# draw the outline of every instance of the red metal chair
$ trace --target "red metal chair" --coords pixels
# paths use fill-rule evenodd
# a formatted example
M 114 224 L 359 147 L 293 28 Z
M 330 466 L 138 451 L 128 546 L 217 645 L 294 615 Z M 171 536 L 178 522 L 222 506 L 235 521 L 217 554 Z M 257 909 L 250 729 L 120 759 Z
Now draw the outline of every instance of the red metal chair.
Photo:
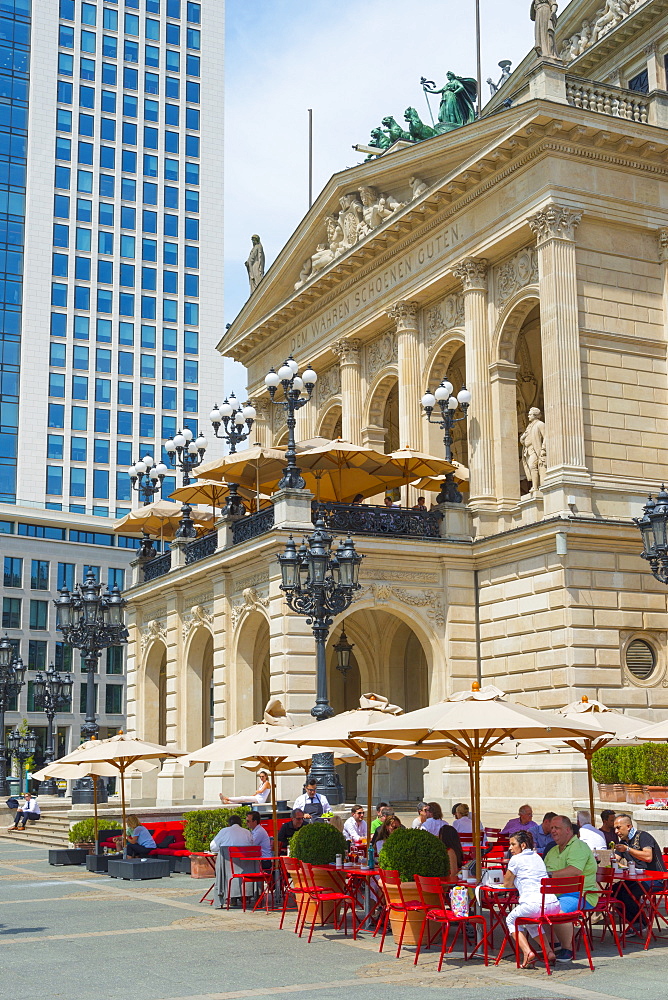
M 294 932 L 302 934 L 299 928 L 305 918 L 306 900 L 308 893 L 302 869 L 302 862 L 297 859 L 289 857 L 280 857 L 280 861 L 282 876 L 283 905 L 279 929 L 282 929 L 290 896 L 294 899 L 297 910 Z
M 577 931 L 582 931 L 581 935 L 591 971 L 594 972 L 588 935 L 586 931 L 586 913 L 584 909 L 584 876 L 565 878 L 546 878 L 541 880 L 541 912 L 538 917 L 519 917 L 515 923 L 516 932 L 524 925 L 537 926 L 542 955 L 548 975 L 552 975 L 543 933 L 543 925 L 549 926 L 551 934 L 554 926 L 571 923 L 573 927 L 573 958 L 576 954 Z M 578 908 L 570 913 L 545 913 L 545 898 L 549 895 L 575 894 L 579 895 Z M 516 966 L 520 969 L 520 950 L 517 932 L 515 938 Z
M 415 881 L 422 904 L 425 910 L 425 915 L 415 955 L 414 964 L 418 961 L 425 929 L 430 920 L 442 925 L 442 941 L 438 967 L 438 971 L 441 971 L 444 956 L 446 949 L 450 926 L 455 924 L 456 930 L 448 952 L 452 952 L 460 932 L 462 937 L 464 960 L 468 960 L 468 943 L 466 930 L 469 926 L 481 928 L 482 936 L 471 952 L 471 958 L 482 943 L 485 965 L 488 965 L 487 934 L 487 926 L 484 916 L 471 914 L 460 916 L 454 914 L 445 898 L 443 883 L 440 878 L 415 875 Z M 440 903 L 436 907 L 426 899 L 426 895 L 436 895 Z
M 379 874 L 385 897 L 385 910 L 382 916 L 382 934 L 379 952 L 382 952 L 389 922 L 392 913 L 403 915 L 402 927 L 398 942 L 396 957 L 399 958 L 409 913 L 419 911 L 426 912 L 424 903 L 418 900 L 414 901 L 405 899 L 399 874 L 397 871 L 379 869 Z M 373 935 L 377 934 L 380 924 L 380 919 Z M 392 895 L 398 897 L 393 899 Z
M 593 934 L 592 919 L 594 915 L 602 916 L 602 930 L 600 941 L 604 940 L 607 931 L 610 930 L 620 956 L 623 957 L 623 947 L 625 943 L 625 937 L 626 915 L 624 903 L 615 897 L 613 890 L 614 873 L 612 868 L 599 869 L 597 880 L 600 887 L 599 899 L 593 909 L 584 911 L 589 938 L 593 943 Z M 616 917 L 619 921 L 619 935 L 616 926 Z
M 347 937 L 347 914 L 349 909 L 352 917 L 353 939 L 356 939 L 358 930 L 356 911 L 356 903 L 354 897 L 345 891 L 343 880 L 343 873 L 336 872 L 303 862 L 302 867 L 306 889 L 310 899 L 314 904 L 313 917 L 307 943 L 311 942 L 313 933 L 318 916 L 318 907 L 323 904 L 331 903 L 333 908 L 335 929 L 339 930 L 343 921 L 344 933 Z M 340 890 L 335 890 L 318 884 L 319 872 L 325 870 L 328 876 L 334 876 L 335 880 L 340 881 Z M 339 920 L 336 915 L 336 905 L 340 905 L 343 909 Z M 302 922 L 302 931 L 306 918 L 306 912 Z
M 257 887 L 260 882 L 264 888 L 264 892 L 272 889 L 271 873 L 264 872 L 260 867 L 261 851 L 260 847 L 228 847 L 231 872 L 228 880 L 227 897 L 227 910 L 230 906 L 231 889 L 233 881 L 238 879 L 241 884 L 242 900 L 242 906 L 244 913 L 246 910 L 246 885 Z M 243 861 L 258 861 L 258 870 L 252 872 L 242 871 L 235 871 L 235 862 L 239 863 Z

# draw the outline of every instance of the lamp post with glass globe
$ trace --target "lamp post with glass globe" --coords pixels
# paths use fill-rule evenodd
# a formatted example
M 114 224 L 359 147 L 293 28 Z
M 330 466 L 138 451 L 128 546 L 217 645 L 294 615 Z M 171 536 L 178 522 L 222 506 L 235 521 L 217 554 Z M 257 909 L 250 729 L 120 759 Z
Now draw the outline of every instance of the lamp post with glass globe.
M 295 440 L 296 412 L 310 401 L 317 378 L 317 374 L 309 364 L 300 377 L 299 367 L 291 355 L 277 371 L 272 368 L 264 380 L 273 404 L 285 407 L 288 433 L 288 442 L 286 452 L 287 463 L 277 489 L 304 489 L 305 482 L 296 463 L 296 444 Z M 275 400 L 275 394 L 280 384 L 283 390 L 283 399 Z M 302 395 L 305 389 L 306 395 Z
M 4 716 L 10 701 L 19 695 L 24 683 L 26 669 L 21 658 L 16 656 L 14 648 L 7 634 L 0 641 L 0 794 L 4 795 L 7 791 L 6 782 L 6 772 L 7 754 L 5 742 Z
M 169 457 L 172 467 L 177 468 L 183 473 L 182 485 L 189 485 L 191 481 L 190 473 L 202 463 L 207 446 L 207 439 L 201 434 L 195 439 L 192 431 L 187 427 L 177 432 L 173 439 L 169 439 L 164 446 Z
M 668 586 L 668 492 L 663 484 L 655 499 L 650 495 L 647 503 L 643 509 L 643 517 L 632 519 L 641 533 L 643 544 L 642 558 L 648 561 L 653 575 L 661 583 Z
M 156 464 L 152 456 L 147 455 L 132 465 L 128 470 L 132 489 L 138 493 L 143 506 L 150 504 L 156 495 L 160 493 L 163 481 L 169 470 L 163 463 Z
M 33 694 L 35 707 L 42 710 L 46 713 L 48 726 L 45 759 L 45 764 L 52 763 L 56 758 L 53 723 L 56 713 L 66 707 L 71 701 L 73 678 L 71 674 L 61 674 L 55 670 L 54 664 L 50 664 L 44 671 L 39 671 L 33 684 Z M 57 785 L 55 779 L 49 778 L 40 783 L 40 795 L 57 795 Z
M 453 385 L 445 378 L 432 394 L 429 390 L 422 397 L 421 404 L 427 416 L 428 422 L 439 426 L 444 432 L 445 459 L 452 463 L 452 430 L 455 424 L 467 420 L 467 414 L 471 399 L 471 393 L 464 386 L 456 396 L 453 393 Z M 454 473 L 448 472 L 436 499 L 436 503 L 462 503 L 462 497 L 454 480 Z M 441 416 L 432 420 L 432 414 L 437 405 Z M 458 417 L 454 414 L 461 408 L 462 415 Z
M 20 769 L 20 791 L 24 792 L 24 767 L 25 763 L 35 752 L 37 741 L 34 731 L 30 730 L 22 733 L 17 726 L 9 733 L 7 738 L 8 750 L 10 758 L 15 758 L 19 761 Z
M 216 403 L 209 416 L 214 429 L 215 436 L 224 440 L 229 444 L 230 454 L 236 453 L 237 444 L 247 440 L 250 435 L 253 424 L 256 418 L 256 409 L 248 402 L 242 406 L 238 404 L 236 397 L 233 393 L 224 402 L 220 408 Z M 221 425 L 225 428 L 223 433 L 219 433 Z
M 316 702 L 310 714 L 319 722 L 330 717 L 335 713 L 328 700 L 326 665 L 326 641 L 335 616 L 345 611 L 351 604 L 354 592 L 359 589 L 358 576 L 362 556 L 357 551 L 350 535 L 332 552 L 333 537 L 326 529 L 323 520 L 318 520 L 311 535 L 303 541 L 298 551 L 291 534 L 283 552 L 278 557 L 282 578 L 280 589 L 285 593 L 288 606 L 297 614 L 306 616 L 307 623 L 312 626 L 316 647 Z M 343 802 L 343 791 L 334 768 L 333 753 L 314 754 L 311 773 L 318 778 L 319 785 L 323 786 L 330 803 Z

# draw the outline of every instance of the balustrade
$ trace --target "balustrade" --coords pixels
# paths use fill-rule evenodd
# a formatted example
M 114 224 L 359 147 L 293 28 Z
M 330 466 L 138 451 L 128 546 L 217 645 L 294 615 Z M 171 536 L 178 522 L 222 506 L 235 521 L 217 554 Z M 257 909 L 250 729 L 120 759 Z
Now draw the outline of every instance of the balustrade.
M 649 102 L 647 96 L 634 91 L 603 84 L 593 81 L 567 76 L 566 85 L 566 94 L 568 103 L 573 106 L 594 112 L 643 123 L 648 122 Z

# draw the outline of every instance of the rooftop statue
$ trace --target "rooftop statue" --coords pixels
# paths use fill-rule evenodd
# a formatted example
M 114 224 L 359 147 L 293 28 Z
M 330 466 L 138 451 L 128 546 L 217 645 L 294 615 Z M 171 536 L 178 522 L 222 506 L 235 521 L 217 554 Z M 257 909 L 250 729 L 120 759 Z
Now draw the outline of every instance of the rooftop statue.
M 265 263 L 265 257 L 264 252 L 259 235 L 252 235 L 252 247 L 245 264 L 248 274 L 250 289 L 250 295 L 254 292 L 262 279 L 264 275 Z
M 532 0 L 530 10 L 530 16 L 535 25 L 535 51 L 540 58 L 555 59 L 559 58 L 556 48 L 555 38 L 558 4 L 552 0 Z
M 447 83 L 441 88 L 432 89 L 424 82 L 423 87 L 425 93 L 440 94 L 441 98 L 437 122 L 434 127 L 436 133 L 448 132 L 454 129 L 470 123 L 476 118 L 475 105 L 477 97 L 477 83 L 475 79 L 456 76 L 451 70 L 447 72 Z

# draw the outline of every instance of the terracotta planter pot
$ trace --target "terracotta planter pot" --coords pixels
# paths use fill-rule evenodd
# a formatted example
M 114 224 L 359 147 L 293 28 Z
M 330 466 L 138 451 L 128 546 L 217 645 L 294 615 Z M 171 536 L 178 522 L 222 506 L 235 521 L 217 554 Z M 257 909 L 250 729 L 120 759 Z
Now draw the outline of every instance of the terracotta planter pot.
M 626 784 L 625 786 L 626 801 L 632 804 L 644 804 L 648 795 L 645 786 L 637 784 Z
M 200 855 L 192 854 L 190 858 L 190 873 L 192 878 L 201 879 L 214 879 L 214 873 L 206 858 Z
M 599 797 L 601 801 L 610 802 L 626 802 L 626 797 L 625 786 L 620 784 L 604 784 L 598 783 Z
M 423 922 L 423 914 L 418 911 L 408 913 L 403 940 L 403 945 L 410 946 L 417 946 Z M 421 900 L 415 882 L 402 883 L 402 892 L 405 901 L 409 902 Z M 398 944 L 403 924 L 403 915 L 396 914 L 391 911 L 390 922 L 394 941 Z M 425 932 L 424 941 L 438 930 L 438 923 L 429 920 L 429 925 Z M 439 906 L 438 895 L 426 894 L 425 897 L 435 908 Z M 389 889 L 389 899 L 399 901 L 398 894 L 394 894 Z
M 625 787 L 622 783 L 617 783 L 610 786 L 613 790 L 613 797 L 610 801 L 617 802 L 626 802 L 626 796 Z
M 659 799 L 664 799 L 668 798 L 668 786 L 658 785 L 648 785 L 647 788 L 648 794 L 648 798 Z
M 338 919 L 339 904 L 332 902 L 317 904 L 302 897 L 299 908 L 306 905 L 306 911 L 305 928 L 310 928 L 315 913 L 317 913 L 316 920 L 316 926 L 322 926 L 332 924 Z M 341 884 L 336 875 L 325 870 L 317 872 L 317 883 L 324 888 L 336 891 L 340 891 Z
M 86 850 L 89 855 L 94 853 L 95 849 L 95 844 L 88 842 L 75 842 L 73 845 L 75 849 L 79 849 Z

